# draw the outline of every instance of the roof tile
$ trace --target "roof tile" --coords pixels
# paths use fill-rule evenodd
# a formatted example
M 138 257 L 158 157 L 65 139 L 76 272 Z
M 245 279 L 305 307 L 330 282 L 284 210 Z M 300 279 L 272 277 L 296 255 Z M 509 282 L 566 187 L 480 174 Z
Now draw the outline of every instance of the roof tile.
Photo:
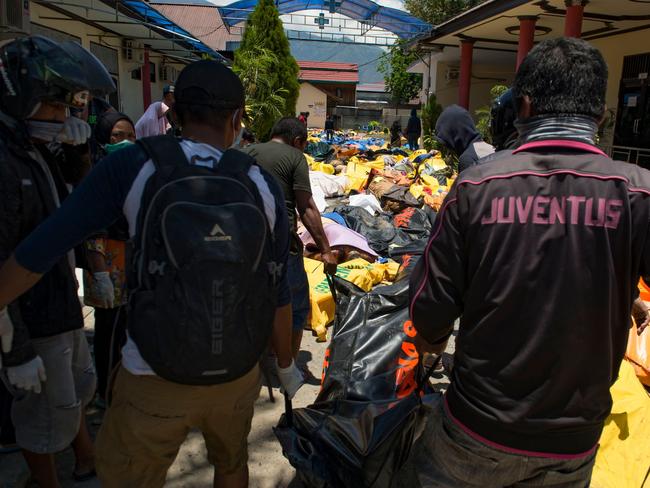
M 222 51 L 226 49 L 226 42 L 231 41 L 240 41 L 242 36 L 230 33 L 224 24 L 218 8 L 214 6 L 195 5 L 163 4 L 152 2 L 151 5 L 162 14 L 175 23 L 187 31 L 199 40 L 213 49 L 218 51 Z
M 320 82 L 343 83 L 351 83 L 356 84 L 359 80 L 358 72 L 346 71 L 322 70 L 313 70 L 305 69 L 300 71 L 299 78 L 300 81 L 313 81 Z
M 296 61 L 301 69 L 329 70 L 344 71 L 353 71 L 358 72 L 359 68 L 357 64 L 347 63 L 330 62 L 312 61 Z

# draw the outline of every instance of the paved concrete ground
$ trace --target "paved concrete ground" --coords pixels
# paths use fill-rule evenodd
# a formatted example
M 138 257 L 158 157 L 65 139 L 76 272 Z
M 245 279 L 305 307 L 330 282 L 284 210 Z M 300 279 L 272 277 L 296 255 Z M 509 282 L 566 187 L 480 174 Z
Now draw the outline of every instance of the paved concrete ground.
M 250 488 L 301 488 L 302 484 L 295 480 L 295 471 L 283 456 L 280 447 L 272 431 L 284 409 L 284 402 L 277 389 L 274 390 L 277 403 L 270 403 L 266 388 L 263 388 L 257 402 L 249 444 Z M 168 475 L 166 487 L 175 488 L 195 488 L 212 486 L 212 469 L 207 462 L 205 446 L 201 434 L 195 432 L 190 434 L 181 449 Z M 20 453 L 0 456 L 0 488 L 21 488 L 27 485 L 28 471 Z M 320 378 L 326 343 L 318 343 L 306 332 L 299 361 L 307 364 L 314 375 Z M 97 479 L 84 483 L 74 483 L 71 478 L 74 462 L 71 449 L 57 455 L 61 483 L 63 488 L 97 488 L 101 486 Z M 307 406 L 315 400 L 319 389 L 319 385 L 305 385 L 298 393 L 293 403 L 295 407 Z M 87 418 L 94 434 L 98 431 L 102 412 L 90 407 Z M 91 337 L 93 322 L 91 310 L 86 308 L 88 333 Z M 447 378 L 441 375 L 436 381 L 444 388 Z M 453 352 L 453 341 L 447 352 Z
M 295 472 L 283 456 L 279 445 L 272 431 L 284 409 L 284 402 L 278 390 L 274 389 L 276 403 L 270 403 L 267 388 L 263 388 L 256 405 L 252 429 L 249 439 L 250 455 L 251 488 L 300 487 L 300 484 L 292 483 Z M 183 445 L 169 473 L 166 486 L 173 488 L 211 487 L 213 471 L 207 460 L 205 446 L 201 434 L 193 431 Z M 28 480 L 27 468 L 20 454 L 0 455 L 0 488 L 22 488 Z M 70 449 L 57 456 L 62 487 L 95 488 L 102 486 L 97 480 L 81 483 L 75 483 L 70 479 L 75 459 Z M 326 344 L 318 344 L 313 337 L 305 337 L 303 350 L 300 357 L 301 361 L 307 363 L 314 375 L 319 377 Z M 314 385 L 304 385 L 298 393 L 293 402 L 296 407 L 309 405 L 317 396 L 319 387 Z M 97 432 L 102 415 L 100 410 L 90 407 L 87 416 L 93 435 Z

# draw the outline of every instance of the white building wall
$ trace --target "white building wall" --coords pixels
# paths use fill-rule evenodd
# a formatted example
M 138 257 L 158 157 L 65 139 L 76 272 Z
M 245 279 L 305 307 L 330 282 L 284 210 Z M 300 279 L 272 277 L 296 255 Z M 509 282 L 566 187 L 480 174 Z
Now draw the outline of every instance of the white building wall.
M 75 36 L 81 39 L 81 45 L 88 50 L 91 42 L 99 43 L 118 50 L 119 86 L 120 106 L 115 108 L 132 118 L 135 123 L 144 112 L 142 84 L 141 80 L 132 79 L 131 72 L 142 65 L 137 60 L 129 61 L 124 57 L 123 48 L 124 38 L 88 25 L 82 22 L 68 18 L 61 14 L 39 4 L 31 2 L 31 22 Z M 150 61 L 156 63 L 156 82 L 151 84 L 152 101 L 161 100 L 163 87 L 170 83 L 159 78 L 159 67 L 164 58 L 161 53 L 150 51 Z M 183 66 L 179 63 L 173 63 L 167 58 L 165 63 L 176 68 L 179 73 Z M 141 48 L 135 52 L 142 52 Z

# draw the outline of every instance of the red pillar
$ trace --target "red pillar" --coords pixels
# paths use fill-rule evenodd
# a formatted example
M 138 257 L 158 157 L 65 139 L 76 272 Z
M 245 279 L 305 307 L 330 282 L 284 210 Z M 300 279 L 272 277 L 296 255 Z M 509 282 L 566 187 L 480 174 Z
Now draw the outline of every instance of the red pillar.
M 536 24 L 538 18 L 535 16 L 523 16 L 519 18 L 520 22 L 519 39 L 517 58 L 517 70 L 534 45 L 535 30 Z
M 461 40 L 461 60 L 459 84 L 459 105 L 469 110 L 470 100 L 470 94 L 472 71 L 473 54 L 474 40 Z
M 149 50 L 149 46 L 144 46 L 144 64 L 141 69 L 142 89 L 144 110 L 147 110 L 151 103 L 151 80 L 150 73 Z
M 565 0 L 567 8 L 565 20 L 565 37 L 569 37 L 580 38 L 582 33 L 582 25 L 583 21 L 584 7 L 588 2 L 585 0 Z

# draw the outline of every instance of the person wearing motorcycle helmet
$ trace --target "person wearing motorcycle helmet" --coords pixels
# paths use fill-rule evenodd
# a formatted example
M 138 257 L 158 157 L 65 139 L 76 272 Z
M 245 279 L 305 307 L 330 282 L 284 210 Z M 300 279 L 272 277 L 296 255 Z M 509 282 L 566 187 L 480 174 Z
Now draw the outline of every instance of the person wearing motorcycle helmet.
M 42 36 L 31 36 L 0 44 L 0 185 L 0 263 L 7 260 L 19 242 L 57 210 L 60 204 L 68 195 L 69 183 L 63 175 L 82 171 L 69 167 L 82 164 L 82 160 L 69 155 L 84 147 L 91 130 L 84 121 L 69 115 L 71 109 L 84 109 L 89 96 L 114 90 L 113 82 L 101 63 L 90 53 L 73 42 L 57 43 Z M 33 480 L 41 487 L 59 486 L 53 454 L 72 445 L 76 456 L 75 478 L 82 479 L 94 474 L 94 449 L 81 412 L 92 398 L 95 387 L 95 374 L 83 329 L 84 322 L 77 294 L 73 254 L 69 254 L 57 262 L 41 283 L 0 311 L 0 328 L 2 376 L 14 397 L 12 416 L 16 430 L 16 439 L 30 468 Z
M 509 89 L 495 100 L 491 108 L 491 128 L 492 143 L 497 151 L 512 149 L 517 145 L 518 134 L 515 126 L 515 122 L 518 116 L 514 97 L 511 89 Z

